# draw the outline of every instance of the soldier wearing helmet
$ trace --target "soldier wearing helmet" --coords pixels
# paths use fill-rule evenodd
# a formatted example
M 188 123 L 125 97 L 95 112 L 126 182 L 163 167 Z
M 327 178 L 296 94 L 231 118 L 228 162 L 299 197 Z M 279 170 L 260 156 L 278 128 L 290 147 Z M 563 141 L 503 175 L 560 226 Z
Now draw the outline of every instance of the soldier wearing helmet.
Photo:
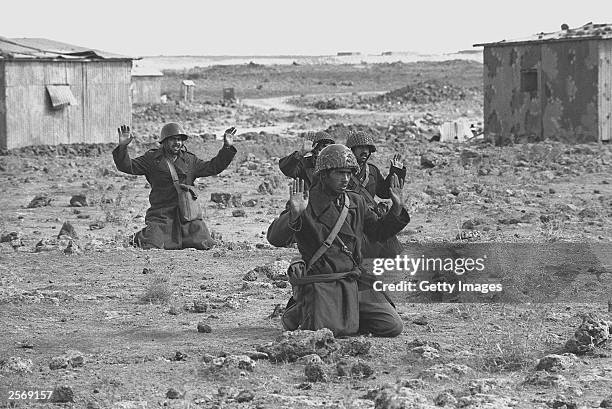
M 383 336 L 398 336 L 403 328 L 402 321 L 393 307 L 382 293 L 373 290 L 371 282 L 366 279 L 367 273 L 362 272 L 362 250 L 364 233 L 381 241 L 400 232 L 411 219 L 402 204 L 403 199 L 402 186 L 396 175 L 391 178 L 389 192 L 393 204 L 389 212 L 381 218 L 369 208 L 364 198 L 356 192 L 347 190 L 351 176 L 359 169 L 359 164 L 353 153 L 345 145 L 333 144 L 323 149 L 318 156 L 315 168 L 315 177 L 319 180 L 308 190 L 301 178 L 292 182 L 286 209 L 270 226 L 267 233 L 268 241 L 275 246 L 284 247 L 295 241 L 304 262 L 309 263 L 325 241 L 327 248 L 303 274 L 315 281 L 322 278 L 331 291 L 325 299 L 314 300 L 308 296 L 310 290 L 303 292 L 308 295 L 296 303 L 292 297 L 283 316 L 282 322 L 286 330 L 305 329 L 317 330 L 317 325 L 305 324 L 307 315 L 326 314 L 325 320 L 316 322 L 327 322 L 326 327 L 336 332 L 334 317 L 339 316 L 351 306 L 343 305 L 325 309 L 320 306 L 331 299 L 345 299 L 353 294 L 358 300 L 358 321 L 359 332 Z M 345 205 L 348 213 L 336 236 L 331 243 L 327 241 Z M 341 296 L 335 298 L 334 291 L 342 291 Z M 353 278 L 337 278 L 354 273 Z M 323 308 L 322 312 L 316 308 Z
M 335 143 L 333 137 L 328 133 L 324 131 L 307 134 L 304 139 L 304 145 L 300 151 L 296 151 L 289 155 L 279 160 L 279 167 L 282 173 L 287 176 L 294 179 L 299 178 L 303 180 L 307 189 L 311 187 L 316 180 L 314 176 L 314 169 L 317 157 L 320 151 L 328 145 Z
M 142 248 L 179 249 L 185 248 L 208 249 L 215 244 L 200 214 L 199 219 L 188 222 L 181 222 L 178 211 L 178 196 L 170 169 L 170 162 L 173 166 L 179 183 L 188 186 L 193 186 L 195 178 L 219 174 L 228 167 L 236 153 L 233 140 L 236 129 L 232 127 L 225 131 L 223 146 L 214 158 L 208 161 L 204 161 L 187 151 L 183 142 L 189 138 L 180 124 L 171 122 L 162 127 L 159 138 L 160 148 L 147 151 L 141 156 L 131 159 L 128 152 L 128 146 L 134 138 L 129 126 L 123 124 L 118 128 L 119 144 L 113 151 L 113 158 L 118 170 L 133 175 L 144 175 L 151 186 L 149 197 L 150 207 L 147 211 L 145 218 L 146 227 L 133 236 L 131 243 Z
M 355 155 L 360 167 L 358 173 L 351 178 L 349 188 L 358 192 L 365 198 L 370 208 L 380 215 L 384 214 L 388 209 L 385 202 L 376 202 L 375 197 L 390 199 L 390 182 L 393 175 L 397 176 L 403 185 L 406 174 L 406 169 L 399 154 L 394 155 L 387 178 L 383 178 L 379 169 L 368 161 L 372 153 L 377 151 L 372 135 L 362 131 L 351 131 L 347 138 L 346 146 L 350 148 Z M 369 258 L 382 257 L 394 257 L 402 251 L 402 247 L 397 238 L 392 237 L 383 243 L 378 243 L 366 237 L 364 255 Z

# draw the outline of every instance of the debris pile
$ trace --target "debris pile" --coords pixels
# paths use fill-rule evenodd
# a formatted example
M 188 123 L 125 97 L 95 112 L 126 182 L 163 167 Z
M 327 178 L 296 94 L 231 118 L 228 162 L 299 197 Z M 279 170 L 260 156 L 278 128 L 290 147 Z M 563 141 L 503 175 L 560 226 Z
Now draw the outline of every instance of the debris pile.
M 478 90 L 459 87 L 446 83 L 434 80 L 429 80 L 406 86 L 375 97 L 372 99 L 377 102 L 391 104 L 400 104 L 413 103 L 417 104 L 434 103 L 452 100 L 465 100 L 470 96 L 474 96 L 478 95 Z
M 610 339 L 610 329 L 611 323 L 604 320 L 594 315 L 588 315 L 583 317 L 583 321 L 574 334 L 574 337 L 566 342 L 565 347 L 565 351 L 579 355 L 583 355 L 594 351 L 596 347 L 600 347 Z

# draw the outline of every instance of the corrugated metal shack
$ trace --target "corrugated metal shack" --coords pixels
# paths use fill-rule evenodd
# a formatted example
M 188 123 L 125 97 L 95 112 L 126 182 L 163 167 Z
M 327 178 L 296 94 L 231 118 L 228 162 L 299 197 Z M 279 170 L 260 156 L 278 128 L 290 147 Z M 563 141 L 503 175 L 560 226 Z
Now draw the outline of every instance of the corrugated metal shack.
M 160 70 L 147 67 L 135 66 L 132 68 L 131 89 L 132 104 L 149 104 L 160 103 L 161 91 L 161 85 L 163 74 Z
M 118 124 L 131 124 L 130 83 L 131 58 L 39 38 L 6 39 L 0 36 L 0 149 L 10 149 L 33 145 L 51 145 L 77 143 L 106 143 L 117 141 L 116 131 Z
M 494 139 L 498 145 L 510 142 L 532 142 L 544 140 L 555 140 L 573 143 L 600 141 L 609 141 L 612 133 L 612 67 L 612 24 L 588 24 L 572 30 L 564 24 L 561 30 L 553 33 L 541 33 L 525 39 L 478 44 L 473 46 L 484 46 L 484 130 L 486 137 Z

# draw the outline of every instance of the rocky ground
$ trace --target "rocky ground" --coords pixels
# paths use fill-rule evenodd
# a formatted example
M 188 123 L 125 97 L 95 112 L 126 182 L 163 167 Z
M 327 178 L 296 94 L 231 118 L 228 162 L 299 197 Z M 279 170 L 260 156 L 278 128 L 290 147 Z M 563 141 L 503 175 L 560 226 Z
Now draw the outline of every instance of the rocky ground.
M 472 63 L 419 63 L 372 66 L 308 67 L 216 67 L 195 71 L 212 91 L 232 81 L 247 100 L 222 103 L 201 93 L 196 102 L 134 107 L 133 124 L 138 139 L 129 149 L 134 156 L 156 145 L 155 137 L 163 121 L 182 121 L 190 133 L 189 150 L 206 159 L 220 148 L 223 129 L 236 125 L 238 154 L 226 172 L 196 182 L 209 226 L 219 243 L 212 251 L 144 251 L 127 246 L 127 236 L 143 227 L 149 189 L 144 178 L 119 173 L 112 162 L 110 145 L 25 148 L 0 156 L 0 323 L 0 407 L 49 407 L 48 400 L 15 399 L 15 391 L 51 391 L 55 406 L 82 408 L 204 407 L 269 408 L 319 407 L 344 408 L 557 408 L 612 407 L 612 314 L 605 300 L 611 292 L 612 206 L 611 145 L 565 145 L 553 142 L 496 147 L 478 138 L 462 144 L 430 142 L 442 121 L 460 118 L 481 119 L 482 108 L 473 79 L 483 71 Z M 404 195 L 412 220 L 399 237 L 409 253 L 428 245 L 476 243 L 549 247 L 577 244 L 600 250 L 597 261 L 585 264 L 570 261 L 552 268 L 527 272 L 541 278 L 537 292 L 559 279 L 573 278 L 569 300 L 547 303 L 428 303 L 400 300 L 397 304 L 406 329 L 395 339 L 364 337 L 335 339 L 326 331 L 283 334 L 278 316 L 291 292 L 284 271 L 297 250 L 272 248 L 264 238 L 268 225 L 285 206 L 287 181 L 277 169 L 278 158 L 299 148 L 305 131 L 327 128 L 342 142 L 348 130 L 363 128 L 374 134 L 379 148 L 371 159 L 386 173 L 392 154 L 401 153 L 409 171 Z M 333 98 L 352 102 L 338 109 L 320 109 L 305 102 Z M 337 87 L 355 88 L 342 96 L 331 95 Z M 295 96 L 311 89 L 317 96 Z M 354 85 L 328 85 L 350 80 Z M 376 95 L 351 94 L 374 91 Z

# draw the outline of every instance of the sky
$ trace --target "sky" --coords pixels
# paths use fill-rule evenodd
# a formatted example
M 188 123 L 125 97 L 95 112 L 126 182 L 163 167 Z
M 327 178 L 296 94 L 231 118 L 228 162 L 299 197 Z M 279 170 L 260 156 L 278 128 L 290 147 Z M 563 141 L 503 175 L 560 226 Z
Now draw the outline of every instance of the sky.
M 515 0 L 502 2 L 478 0 L 439 1 L 435 0 L 404 1 L 396 0 L 226 0 L 222 1 L 190 0 L 149 1 L 133 0 L 3 0 L 1 13 L 0 36 L 11 38 L 28 37 L 41 37 L 130 56 L 169 55 L 334 55 L 339 51 L 355 51 L 367 54 L 379 54 L 384 51 L 411 51 L 434 54 L 471 49 L 473 44 L 525 37 L 536 33 L 558 31 L 562 23 L 577 27 L 589 22 L 612 23 L 612 0 L 557 1 Z

